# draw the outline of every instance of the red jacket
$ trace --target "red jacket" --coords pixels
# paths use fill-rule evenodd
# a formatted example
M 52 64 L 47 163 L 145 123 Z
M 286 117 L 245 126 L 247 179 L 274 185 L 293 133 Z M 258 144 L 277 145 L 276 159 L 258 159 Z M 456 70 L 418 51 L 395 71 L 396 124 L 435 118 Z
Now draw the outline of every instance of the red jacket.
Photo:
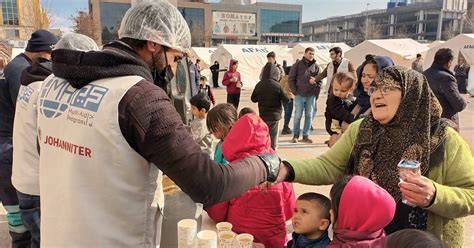
M 238 81 L 241 81 L 241 77 L 239 72 L 237 71 L 232 71 L 232 67 L 237 61 L 238 60 L 231 59 L 229 65 L 228 71 L 226 72 L 225 72 L 222 84 L 226 86 L 227 92 L 229 94 L 237 94 L 241 92 L 241 89 L 236 87 L 237 82 L 232 82 L 229 80 L 231 80 L 233 76 L 237 77 Z
M 227 221 L 233 224 L 233 231 L 237 233 L 250 233 L 255 237 L 255 241 L 264 244 L 266 248 L 280 248 L 286 246 L 286 221 L 291 219 L 295 205 L 295 194 L 291 183 L 281 183 L 270 188 L 266 192 L 262 192 L 259 186 L 257 186 L 238 197 L 228 202 L 215 205 L 207 209 L 209 215 L 215 222 Z M 274 153 L 271 146 L 268 127 L 258 115 L 254 114 L 247 114 L 239 119 L 234 125 L 229 133 L 223 142 L 222 149 L 225 159 L 231 162 L 235 162 L 249 156 L 259 154 L 270 153 Z

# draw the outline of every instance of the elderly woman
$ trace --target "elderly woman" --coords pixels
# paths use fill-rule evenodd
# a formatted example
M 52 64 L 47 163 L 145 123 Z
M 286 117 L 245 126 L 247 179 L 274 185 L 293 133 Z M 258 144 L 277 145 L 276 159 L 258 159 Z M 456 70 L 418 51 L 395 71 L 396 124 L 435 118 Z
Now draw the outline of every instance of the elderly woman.
M 469 147 L 459 134 L 450 127 L 450 122 L 441 118 L 441 107 L 430 89 L 423 75 L 410 69 L 394 66 L 382 70 L 368 89 L 372 111 L 369 116 L 352 124 L 337 143 L 326 153 L 316 158 L 307 160 L 288 161 L 280 173 L 279 180 L 291 181 L 305 184 L 322 185 L 332 184 L 344 174 L 354 174 L 367 177 L 388 191 L 397 200 L 397 207 L 394 219 L 385 229 L 388 234 L 402 229 L 413 228 L 429 231 L 453 247 L 462 247 L 464 231 L 463 217 L 474 213 L 474 161 Z M 400 182 L 397 165 L 402 159 L 421 161 L 421 176 L 410 175 L 404 182 Z M 402 203 L 402 197 L 415 207 Z

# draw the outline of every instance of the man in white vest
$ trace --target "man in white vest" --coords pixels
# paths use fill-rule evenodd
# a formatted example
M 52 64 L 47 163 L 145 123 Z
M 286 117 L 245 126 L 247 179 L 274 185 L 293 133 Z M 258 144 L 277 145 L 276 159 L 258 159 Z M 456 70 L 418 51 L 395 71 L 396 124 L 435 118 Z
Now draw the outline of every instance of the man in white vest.
M 12 183 L 17 191 L 22 219 L 25 226 L 31 234 L 31 247 L 40 247 L 40 200 L 39 167 L 39 153 L 37 147 L 37 102 L 39 90 L 43 82 L 52 72 L 52 65 L 50 60 L 41 57 L 33 62 L 32 66 L 26 68 L 21 75 L 21 83 L 17 100 L 13 133 L 13 143 L 14 147 L 13 154 Z M 72 33 L 65 35 L 55 46 L 55 50 L 60 48 L 86 51 L 91 50 L 98 50 L 98 47 L 92 39 L 84 35 Z
M 140 1 L 127 11 L 120 26 L 119 40 L 105 45 L 101 52 L 86 52 L 58 49 L 53 52 L 53 75 L 44 81 L 39 94 L 38 136 L 40 147 L 41 247 L 156 247 L 160 229 L 159 222 L 163 200 L 159 175 L 162 171 L 196 202 L 202 203 L 206 206 L 229 200 L 265 181 L 275 181 L 280 168 L 280 162 L 277 156 L 264 154 L 250 157 L 227 166 L 215 164 L 191 137 L 165 91 L 156 85 L 166 87 L 176 72 L 177 63 L 190 48 L 190 31 L 184 19 L 176 8 L 166 1 Z

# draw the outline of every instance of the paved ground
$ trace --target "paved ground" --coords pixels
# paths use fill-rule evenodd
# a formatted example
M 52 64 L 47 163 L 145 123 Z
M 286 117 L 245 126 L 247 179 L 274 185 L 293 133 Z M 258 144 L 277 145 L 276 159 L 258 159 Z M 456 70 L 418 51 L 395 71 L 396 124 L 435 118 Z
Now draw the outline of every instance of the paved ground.
M 311 158 L 319 155 L 329 149 L 323 143 L 328 137 L 324 127 L 324 118 L 325 98 L 322 97 L 318 102 L 318 113 L 314 125 L 315 129 L 311 137 L 315 144 L 295 144 L 289 143 L 292 135 L 280 136 L 278 154 L 285 159 L 298 159 Z M 474 99 L 471 98 L 472 101 L 466 110 L 461 113 L 461 134 L 471 147 L 471 151 L 474 151 Z M 5 218 L 5 212 L 0 207 L 0 248 L 9 247 L 9 238 Z M 466 217 L 465 243 L 465 247 L 474 247 L 474 216 Z M 298 195 L 307 192 L 312 191 L 322 193 L 328 195 L 330 186 L 311 186 L 295 184 L 295 189 Z M 244 90 L 241 97 L 241 107 L 247 106 L 252 107 L 257 111 L 257 105 L 250 102 L 251 90 Z M 218 103 L 225 102 L 225 90 L 221 89 L 215 91 Z M 205 216 L 203 229 L 212 229 L 214 224 Z

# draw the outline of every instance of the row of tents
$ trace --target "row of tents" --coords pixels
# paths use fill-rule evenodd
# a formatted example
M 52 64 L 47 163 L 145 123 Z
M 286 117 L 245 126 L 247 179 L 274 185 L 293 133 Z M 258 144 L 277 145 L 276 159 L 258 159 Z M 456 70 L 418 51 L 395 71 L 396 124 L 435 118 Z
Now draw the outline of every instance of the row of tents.
M 315 49 L 315 57 L 322 70 L 331 60 L 329 56 L 329 51 L 332 47 L 339 46 L 343 51 L 343 56 L 352 61 L 355 66 L 360 65 L 365 58 L 365 54 L 385 55 L 391 57 L 397 65 L 401 65 L 407 67 L 411 67 L 411 63 L 415 60 L 417 54 L 422 54 L 424 61 L 424 69 L 429 68 L 433 61 L 435 52 L 442 47 L 451 48 L 454 52 L 455 56 L 453 66 L 457 63 L 460 54 L 466 59 L 467 64 L 474 65 L 474 34 L 461 34 L 445 42 L 437 41 L 430 44 L 422 44 L 412 39 L 367 40 L 352 48 L 344 43 L 299 43 L 291 48 L 281 45 L 240 45 L 222 44 L 215 48 L 206 48 L 192 47 L 192 60 L 199 59 L 202 61 L 201 66 L 204 75 L 210 76 L 209 68 L 215 61 L 219 62 L 221 69 L 228 67 L 230 59 L 235 59 L 239 61 L 239 71 L 242 76 L 242 80 L 246 88 L 252 88 L 258 82 L 261 69 L 266 63 L 266 55 L 272 51 L 276 53 L 277 57 L 277 61 L 282 65 L 285 60 L 287 65 L 292 65 L 298 59 L 302 58 L 306 48 L 311 47 Z M 471 93 L 474 94 L 474 75 L 470 77 L 469 86 L 473 88 Z M 219 80 L 221 83 L 223 74 L 221 72 Z M 474 70 L 469 70 L 473 75 Z

